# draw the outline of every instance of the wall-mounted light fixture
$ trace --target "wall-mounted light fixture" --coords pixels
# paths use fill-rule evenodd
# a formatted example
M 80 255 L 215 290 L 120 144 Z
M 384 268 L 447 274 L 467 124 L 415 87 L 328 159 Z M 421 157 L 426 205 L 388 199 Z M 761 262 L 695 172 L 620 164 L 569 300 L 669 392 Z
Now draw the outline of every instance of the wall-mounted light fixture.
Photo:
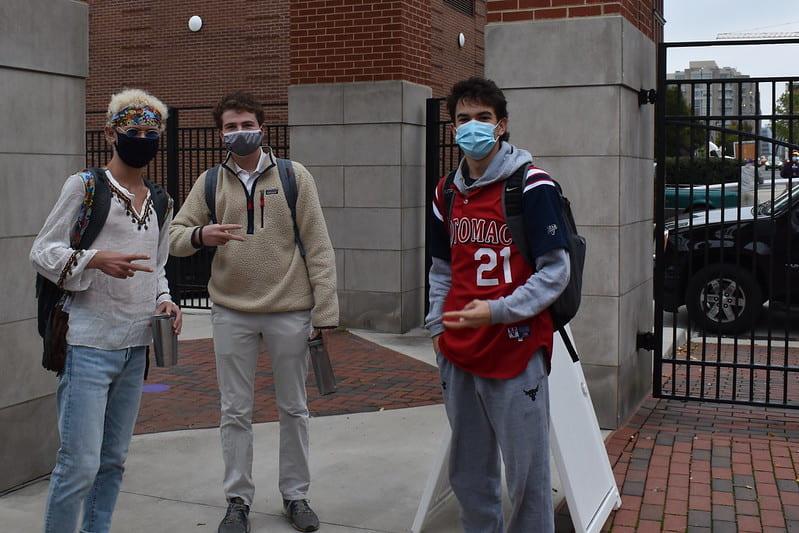
M 189 18 L 188 25 L 190 31 L 194 32 L 198 32 L 202 28 L 203 22 L 200 16 L 195 15 Z
M 458 36 L 458 44 L 460 48 L 463 48 L 465 46 L 466 38 L 464 34 L 465 33 L 460 32 Z

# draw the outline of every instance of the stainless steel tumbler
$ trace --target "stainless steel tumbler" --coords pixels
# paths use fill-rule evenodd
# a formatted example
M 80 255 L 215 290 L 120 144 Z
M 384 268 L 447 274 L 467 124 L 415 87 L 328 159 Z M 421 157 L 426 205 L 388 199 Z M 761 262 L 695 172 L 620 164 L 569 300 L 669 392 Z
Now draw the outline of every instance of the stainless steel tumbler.
M 308 341 L 311 363 L 314 373 L 317 387 L 321 395 L 327 395 L 336 392 L 337 389 L 335 376 L 329 356 L 324 344 L 322 336 L 321 335 Z
M 173 329 L 174 317 L 168 314 L 154 315 L 151 320 L 156 367 L 170 367 L 177 364 L 178 356 L 178 339 Z

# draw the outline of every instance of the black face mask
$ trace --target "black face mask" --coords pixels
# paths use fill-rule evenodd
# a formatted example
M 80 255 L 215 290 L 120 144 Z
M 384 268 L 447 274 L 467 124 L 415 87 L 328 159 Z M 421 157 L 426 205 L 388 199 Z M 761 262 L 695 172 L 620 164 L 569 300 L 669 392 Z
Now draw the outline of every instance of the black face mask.
M 159 145 L 159 138 L 154 139 L 137 137 L 130 137 L 124 134 L 117 132 L 117 139 L 116 146 L 117 152 L 121 160 L 130 167 L 137 168 L 143 168 L 154 158 L 157 153 Z

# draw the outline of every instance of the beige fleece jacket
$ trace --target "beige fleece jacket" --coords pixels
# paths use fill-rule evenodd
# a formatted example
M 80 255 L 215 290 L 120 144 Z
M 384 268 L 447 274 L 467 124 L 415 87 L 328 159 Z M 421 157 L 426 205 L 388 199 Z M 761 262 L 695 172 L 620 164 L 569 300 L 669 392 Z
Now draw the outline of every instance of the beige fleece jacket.
M 252 215 L 248 215 L 246 189 L 231 167 L 223 164 L 217 177 L 216 214 L 219 224 L 241 224 L 244 242 L 232 241 L 218 247 L 212 265 L 212 273 L 208 288 L 211 300 L 215 303 L 242 312 L 264 313 L 312 310 L 312 325 L 317 328 L 338 326 L 339 314 L 336 286 L 335 255 L 328 233 L 313 176 L 300 163 L 293 163 L 298 189 L 297 206 L 297 222 L 306 254 L 304 261 L 295 243 L 291 215 L 272 154 L 268 154 L 273 162 L 254 184 Z M 170 227 L 170 253 L 184 258 L 197 252 L 191 241 L 192 234 L 197 227 L 210 223 L 210 214 L 205 201 L 204 186 L 206 171 L 196 181 Z M 263 227 L 261 223 L 260 194 L 264 191 Z

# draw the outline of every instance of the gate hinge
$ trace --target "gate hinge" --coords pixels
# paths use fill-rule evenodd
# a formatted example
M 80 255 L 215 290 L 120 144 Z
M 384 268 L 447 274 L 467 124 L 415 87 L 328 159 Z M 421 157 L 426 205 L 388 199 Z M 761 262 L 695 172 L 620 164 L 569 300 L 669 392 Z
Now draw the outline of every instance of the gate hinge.
M 651 89 L 647 90 L 643 88 L 639 90 L 638 96 L 638 100 L 639 106 L 650 104 L 654 104 L 657 99 L 657 93 L 656 89 Z
M 639 332 L 636 337 L 636 351 L 641 350 L 654 351 L 655 347 L 656 340 L 655 336 L 653 332 Z

